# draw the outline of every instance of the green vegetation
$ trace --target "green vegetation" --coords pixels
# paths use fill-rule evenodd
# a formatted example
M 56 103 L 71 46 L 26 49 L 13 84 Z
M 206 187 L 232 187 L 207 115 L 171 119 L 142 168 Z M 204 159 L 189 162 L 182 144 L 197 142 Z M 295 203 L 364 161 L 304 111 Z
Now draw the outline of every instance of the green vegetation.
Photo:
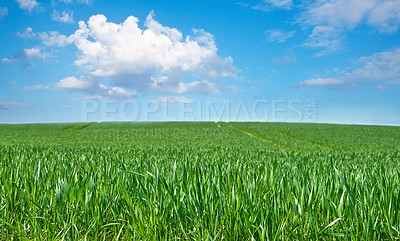
M 311 124 L 255 123 L 218 123 L 220 127 L 214 123 L 96 123 L 92 124 L 62 124 L 0 125 L 0 240 L 208 240 L 394 240 L 400 238 L 400 127 Z

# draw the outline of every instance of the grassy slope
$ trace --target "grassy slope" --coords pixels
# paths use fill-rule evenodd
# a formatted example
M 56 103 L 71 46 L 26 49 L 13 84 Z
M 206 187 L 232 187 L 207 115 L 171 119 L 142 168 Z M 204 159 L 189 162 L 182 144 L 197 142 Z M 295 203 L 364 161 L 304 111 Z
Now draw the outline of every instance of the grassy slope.
M 0 213 L 1 239 L 32 237 L 49 240 L 67 238 L 73 239 L 96 238 L 103 239 L 126 238 L 151 239 L 178 238 L 242 240 L 251 238 L 260 239 L 339 239 L 346 236 L 352 239 L 391 239 L 400 237 L 400 189 L 399 157 L 400 127 L 352 126 L 316 124 L 254 123 L 220 123 L 221 129 L 214 123 L 97 123 L 92 125 L 77 124 L 0 125 L 0 186 L 1 190 Z

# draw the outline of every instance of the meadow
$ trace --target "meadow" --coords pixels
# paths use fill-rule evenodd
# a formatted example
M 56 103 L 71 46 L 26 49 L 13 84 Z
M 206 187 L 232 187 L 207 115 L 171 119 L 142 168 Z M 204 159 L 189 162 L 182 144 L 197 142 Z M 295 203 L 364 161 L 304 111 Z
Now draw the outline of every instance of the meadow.
M 400 239 L 400 127 L 320 124 L 258 123 L 171 122 L 167 123 L 84 123 L 0 125 L 0 240 L 393 240 Z

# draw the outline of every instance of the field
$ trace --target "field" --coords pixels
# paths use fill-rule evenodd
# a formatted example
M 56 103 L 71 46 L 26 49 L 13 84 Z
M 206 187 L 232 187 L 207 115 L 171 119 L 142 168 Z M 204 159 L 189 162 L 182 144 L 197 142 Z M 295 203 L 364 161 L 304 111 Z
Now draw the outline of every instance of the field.
M 400 239 L 400 127 L 272 123 L 178 123 L 101 123 L 0 125 L 0 240 L 393 240 Z

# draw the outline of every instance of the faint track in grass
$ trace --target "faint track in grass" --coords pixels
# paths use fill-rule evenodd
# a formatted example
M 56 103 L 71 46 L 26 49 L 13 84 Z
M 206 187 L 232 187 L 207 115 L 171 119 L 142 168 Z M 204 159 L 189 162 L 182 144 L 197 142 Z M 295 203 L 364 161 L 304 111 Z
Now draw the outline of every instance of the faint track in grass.
M 320 147 L 318 148 L 329 150 L 341 151 L 341 149 L 336 147 L 335 146 L 324 143 L 320 143 L 316 141 L 300 136 L 295 135 L 288 132 L 278 130 L 274 129 L 268 129 L 271 131 L 287 137 L 292 139 L 300 141 L 305 142 L 312 145 L 313 146 Z
M 237 130 L 251 137 L 259 140 L 270 145 L 275 147 L 279 149 L 285 149 L 282 146 L 272 140 L 268 139 L 264 137 L 262 137 L 258 135 L 247 131 L 237 127 L 232 124 L 234 123 L 230 123 L 227 125 L 233 129 Z
M 269 129 L 267 130 L 277 134 L 284 137 L 289 138 L 293 140 L 300 141 L 310 144 L 312 146 L 320 148 L 325 150 L 329 150 L 342 151 L 342 149 L 336 147 L 328 144 L 322 143 L 302 137 L 294 135 L 290 133 L 273 129 Z M 280 149 L 288 149 L 273 140 L 272 140 L 248 131 L 249 130 L 244 130 L 238 127 L 234 126 L 234 124 L 233 123 L 229 123 L 229 127 L 233 128 L 240 131 L 241 132 L 250 136 L 257 139 L 274 146 Z
M 86 128 L 96 123 L 75 123 L 77 124 L 73 124 L 63 128 L 60 130 L 68 130 L 72 129 L 77 130 L 81 130 Z
M 81 130 L 86 128 L 95 124 L 96 123 L 89 123 L 87 124 L 82 126 L 76 129 L 77 130 Z
M 73 124 L 63 128 L 60 130 L 66 130 L 71 129 L 75 127 L 80 125 L 80 123 L 75 123 L 77 124 Z

